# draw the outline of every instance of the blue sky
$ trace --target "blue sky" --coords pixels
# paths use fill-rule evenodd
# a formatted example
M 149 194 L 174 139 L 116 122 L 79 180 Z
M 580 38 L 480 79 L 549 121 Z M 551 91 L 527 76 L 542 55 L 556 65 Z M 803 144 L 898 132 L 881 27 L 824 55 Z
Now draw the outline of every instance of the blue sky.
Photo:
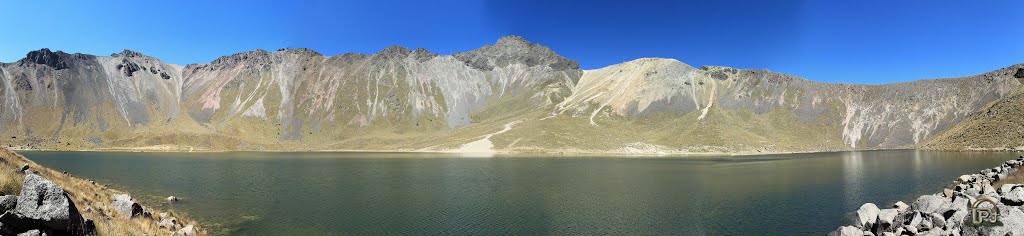
M 880 0 L 835 1 L 600 1 L 459 1 L 443 0 L 421 1 L 192 1 L 62 1 L 40 0 L 32 1 L 6 1 L 0 11 L 0 21 L 5 22 L 0 38 L 0 62 L 18 61 L 28 51 L 40 48 L 105 55 L 129 48 L 176 64 L 205 63 L 224 55 L 260 48 L 270 50 L 286 47 L 307 47 L 328 55 L 350 52 L 372 53 L 394 44 L 446 54 L 470 50 L 493 42 L 501 36 L 514 34 L 550 47 L 562 55 L 578 61 L 583 68 L 592 69 L 643 57 L 672 57 L 691 65 L 720 65 L 744 68 L 765 68 L 818 81 L 860 83 L 882 83 L 976 74 L 1024 62 L 1024 17 L 1019 17 L 1024 1 Z

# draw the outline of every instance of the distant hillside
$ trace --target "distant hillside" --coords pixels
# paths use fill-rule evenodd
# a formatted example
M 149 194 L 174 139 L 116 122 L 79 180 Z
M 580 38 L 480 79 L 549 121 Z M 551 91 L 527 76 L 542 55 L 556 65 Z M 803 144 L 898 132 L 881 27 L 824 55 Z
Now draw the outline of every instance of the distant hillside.
M 1013 93 L 989 104 L 969 116 L 955 126 L 935 136 L 923 144 L 920 148 L 927 149 L 956 150 L 1024 150 L 1024 90 L 1018 90 Z M 1012 74 L 1016 79 L 1024 79 L 1024 65 L 1017 65 L 992 73 L 992 76 L 1008 76 Z
M 513 35 L 471 51 L 445 55 L 393 46 L 374 54 L 347 53 L 328 57 L 307 49 L 256 50 L 222 57 L 208 64 L 173 65 L 127 49 L 110 57 L 37 50 L 17 62 L 0 64 L 0 131 L 9 147 L 41 149 L 246 150 L 357 150 L 645 153 L 744 153 L 840 150 L 913 147 L 960 122 L 983 107 L 1020 89 L 1021 82 L 1005 69 L 976 76 L 878 85 L 859 85 L 823 83 L 769 71 L 707 66 L 696 68 L 672 59 L 645 58 L 588 71 L 579 69 L 576 62 L 559 55 L 550 49 Z

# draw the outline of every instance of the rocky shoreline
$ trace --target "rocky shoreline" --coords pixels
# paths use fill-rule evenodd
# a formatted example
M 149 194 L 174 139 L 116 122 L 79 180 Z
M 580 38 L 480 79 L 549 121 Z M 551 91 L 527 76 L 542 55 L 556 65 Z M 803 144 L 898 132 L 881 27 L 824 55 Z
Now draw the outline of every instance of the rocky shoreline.
M 936 194 L 922 195 L 908 205 L 901 201 L 894 204 L 891 208 L 881 209 L 873 203 L 866 203 L 855 212 L 852 225 L 842 226 L 828 234 L 840 236 L 889 235 L 1015 235 L 1024 235 L 1024 185 L 1007 183 L 998 188 L 993 187 L 993 183 L 1006 179 L 1024 164 L 1024 155 L 1014 160 L 1008 160 L 999 166 L 982 170 L 976 174 L 963 175 L 953 181 L 953 185 Z M 995 216 L 996 221 L 984 221 L 984 210 L 976 211 L 974 209 L 991 209 Z M 976 212 L 980 221 L 974 219 Z
M 0 235 L 163 235 L 207 235 L 208 233 L 192 221 L 171 211 L 163 212 L 155 208 L 145 208 L 129 195 L 93 181 L 73 177 L 67 172 L 61 172 L 40 166 L 13 152 L 0 148 Z M 179 200 L 172 196 L 167 201 Z

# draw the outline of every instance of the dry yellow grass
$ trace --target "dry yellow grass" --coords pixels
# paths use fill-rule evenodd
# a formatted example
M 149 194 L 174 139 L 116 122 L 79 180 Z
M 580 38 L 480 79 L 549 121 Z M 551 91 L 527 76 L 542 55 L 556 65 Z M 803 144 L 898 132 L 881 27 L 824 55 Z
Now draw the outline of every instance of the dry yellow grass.
M 1024 184 L 1024 171 L 1018 170 L 1016 171 L 1005 178 L 998 180 L 1000 181 L 995 182 L 993 186 L 997 189 L 1001 187 L 1002 185 L 1007 184 Z
M 4 148 L 0 147 L 0 194 L 7 195 L 15 195 L 20 193 L 23 176 L 13 170 L 27 163 L 31 169 L 35 170 L 37 174 L 63 187 L 76 206 L 85 218 L 94 219 L 99 235 L 168 235 L 172 233 L 171 229 L 161 228 L 157 225 L 160 212 L 168 212 L 171 217 L 175 217 L 181 225 L 194 225 L 198 230 L 200 235 L 207 235 L 207 231 L 200 229 L 198 223 L 184 215 L 143 206 L 146 210 L 152 212 L 154 218 L 139 217 L 129 218 L 121 214 L 110 206 L 114 194 L 123 194 L 124 192 L 108 188 L 101 184 L 84 179 L 64 174 L 62 172 L 41 166 L 22 156 Z

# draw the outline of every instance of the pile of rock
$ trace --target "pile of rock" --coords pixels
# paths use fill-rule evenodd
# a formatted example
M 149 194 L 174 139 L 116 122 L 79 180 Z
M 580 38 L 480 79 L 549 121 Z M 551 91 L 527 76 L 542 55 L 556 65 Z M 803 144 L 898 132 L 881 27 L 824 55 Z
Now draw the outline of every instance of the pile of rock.
M 62 187 L 26 169 L 22 190 L 19 196 L 0 196 L 0 224 L 0 235 L 96 235 L 96 228 L 92 220 L 83 217 Z
M 992 186 L 993 182 L 1006 178 L 1018 167 L 1024 165 L 1024 155 L 1014 160 L 1006 161 L 1000 166 L 983 170 L 976 174 L 959 176 L 953 187 L 945 189 L 942 193 L 921 196 L 909 205 L 898 201 L 892 208 L 880 209 L 873 203 L 864 204 L 856 211 L 853 225 L 840 227 L 828 235 L 856 236 L 873 235 L 1024 235 L 1024 185 L 1006 184 L 997 189 Z M 972 223 L 970 208 L 980 201 L 985 199 L 993 201 L 998 209 L 1001 225 L 993 226 L 981 226 Z
M 153 214 L 146 210 L 129 195 L 125 194 L 113 194 L 114 200 L 111 205 L 115 210 L 126 217 L 131 218 L 136 217 L 153 218 Z M 182 225 L 170 213 L 166 212 L 158 215 L 160 219 L 155 219 L 158 223 L 159 227 L 169 230 L 172 235 L 179 236 L 198 235 L 199 229 L 195 226 L 190 224 L 188 225 Z

